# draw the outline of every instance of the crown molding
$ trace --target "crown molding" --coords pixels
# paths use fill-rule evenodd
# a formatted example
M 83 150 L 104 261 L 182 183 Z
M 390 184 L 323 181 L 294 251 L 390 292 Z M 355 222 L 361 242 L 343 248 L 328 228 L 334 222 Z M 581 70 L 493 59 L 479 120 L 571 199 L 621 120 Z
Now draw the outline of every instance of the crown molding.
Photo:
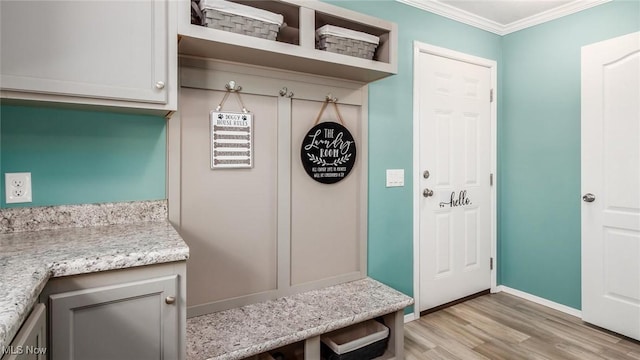
M 503 30 L 504 26 L 498 23 L 479 16 L 466 11 L 438 1 L 432 0 L 396 0 L 396 1 L 439 15 L 463 23 L 500 35 L 504 35 Z
M 572 2 L 523 19 L 518 21 L 513 22 L 505 26 L 505 34 L 507 34 L 553 20 L 578 12 L 612 1 L 613 0 L 576 0 Z
M 503 36 L 504 35 L 556 19 L 612 1 L 613 0 L 576 0 L 561 6 L 546 11 L 505 25 L 452 6 L 441 2 L 437 0 L 395 0 L 401 3 L 434 13 L 465 24 Z

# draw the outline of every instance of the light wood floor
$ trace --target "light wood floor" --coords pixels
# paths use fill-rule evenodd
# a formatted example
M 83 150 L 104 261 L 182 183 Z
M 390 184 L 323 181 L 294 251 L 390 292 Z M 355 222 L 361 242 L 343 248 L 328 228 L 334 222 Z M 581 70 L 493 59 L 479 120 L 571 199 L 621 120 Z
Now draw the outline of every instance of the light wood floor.
M 629 339 L 586 324 L 580 319 L 546 307 L 503 293 L 498 293 L 479 297 L 427 315 L 405 325 L 405 360 L 428 359 L 450 359 L 455 360 L 494 359 L 516 360 L 521 359 L 580 360 L 603 359 L 640 360 L 640 342 Z

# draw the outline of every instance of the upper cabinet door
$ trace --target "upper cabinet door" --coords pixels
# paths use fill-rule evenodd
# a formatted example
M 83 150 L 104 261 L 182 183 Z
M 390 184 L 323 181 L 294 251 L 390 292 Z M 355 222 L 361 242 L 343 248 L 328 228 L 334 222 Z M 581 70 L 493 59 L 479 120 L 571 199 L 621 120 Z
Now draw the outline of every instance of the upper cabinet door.
M 168 21 L 166 0 L 99 1 L 24 1 L 2 0 L 0 4 L 0 89 L 14 91 L 104 99 L 134 101 L 163 104 L 167 102 L 168 71 L 167 58 Z

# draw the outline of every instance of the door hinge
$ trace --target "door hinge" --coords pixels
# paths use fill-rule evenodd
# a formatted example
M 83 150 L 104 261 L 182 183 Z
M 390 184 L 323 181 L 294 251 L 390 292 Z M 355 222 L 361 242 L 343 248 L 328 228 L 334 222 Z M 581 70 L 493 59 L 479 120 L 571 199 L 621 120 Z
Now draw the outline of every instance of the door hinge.
M 494 268 L 493 263 L 493 259 L 491 256 L 490 261 L 490 270 L 493 270 L 493 266 Z
M 493 186 L 493 181 L 494 183 L 493 179 L 494 175 L 493 177 L 493 173 L 491 173 L 490 176 L 490 186 Z
M 490 89 L 490 102 L 493 102 L 494 100 L 494 89 Z

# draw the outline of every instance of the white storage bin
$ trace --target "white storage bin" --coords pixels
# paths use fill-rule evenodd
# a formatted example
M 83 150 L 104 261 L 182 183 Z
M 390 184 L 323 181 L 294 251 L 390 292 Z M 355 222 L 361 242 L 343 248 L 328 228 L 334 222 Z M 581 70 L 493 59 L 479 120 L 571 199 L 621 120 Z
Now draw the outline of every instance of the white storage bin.
M 200 5 L 203 15 L 203 20 L 205 26 L 217 29 L 271 40 L 275 40 L 279 30 L 283 23 L 284 19 L 282 15 L 273 13 L 268 11 L 223 0 L 201 0 Z
M 380 356 L 385 352 L 390 330 L 383 324 L 374 320 L 369 320 L 358 324 L 326 334 L 321 336 L 321 341 L 326 347 L 323 352 L 323 356 L 327 359 L 368 359 Z

